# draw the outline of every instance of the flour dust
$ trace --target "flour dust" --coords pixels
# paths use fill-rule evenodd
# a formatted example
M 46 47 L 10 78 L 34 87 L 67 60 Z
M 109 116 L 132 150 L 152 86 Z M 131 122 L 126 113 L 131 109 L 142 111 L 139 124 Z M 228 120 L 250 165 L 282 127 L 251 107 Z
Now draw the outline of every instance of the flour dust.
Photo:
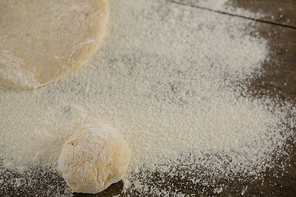
M 99 52 L 78 71 L 44 87 L 31 91 L 18 91 L 4 88 L 0 88 L 0 116 L 1 160 L 0 183 L 2 192 L 7 192 L 9 187 L 24 187 L 33 191 L 32 186 L 37 186 L 35 173 L 39 172 L 44 184 L 42 194 L 67 196 L 72 195 L 69 189 L 56 173 L 56 166 L 62 145 L 78 128 L 88 123 L 101 122 L 112 126 L 120 131 L 128 142 L 132 151 L 131 163 L 127 174 L 124 179 L 124 193 L 131 194 L 165 196 L 175 195 L 184 196 L 185 189 L 177 186 L 176 182 L 183 183 L 194 190 L 198 185 L 202 187 L 212 187 L 216 193 L 222 192 L 224 186 L 215 184 L 215 180 L 224 179 L 230 181 L 236 177 L 258 179 L 265 170 L 274 166 L 274 157 L 281 155 L 286 141 L 291 134 L 283 131 L 287 127 L 295 127 L 295 120 L 286 118 L 288 111 L 294 115 L 295 111 L 288 102 L 279 104 L 267 98 L 261 100 L 248 97 L 241 97 L 241 93 L 244 89 L 244 81 L 261 74 L 254 72 L 260 69 L 268 54 L 267 39 L 251 36 L 252 26 L 250 21 L 164 1 L 131 0 L 127 1 L 110 0 L 110 19 L 106 38 Z M 48 174 L 54 178 L 47 180 Z M 25 177 L 23 181 L 19 181 L 20 177 Z

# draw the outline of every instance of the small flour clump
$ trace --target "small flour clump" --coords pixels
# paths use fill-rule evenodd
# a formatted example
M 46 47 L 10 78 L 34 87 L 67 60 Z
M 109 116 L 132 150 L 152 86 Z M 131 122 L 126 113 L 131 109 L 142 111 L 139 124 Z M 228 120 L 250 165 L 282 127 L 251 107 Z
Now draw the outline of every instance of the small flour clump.
M 115 129 L 105 124 L 88 124 L 80 129 L 70 137 L 64 145 L 58 162 L 58 171 L 73 191 L 84 193 L 97 193 L 103 191 L 112 184 L 121 180 L 127 169 L 131 155 L 127 142 L 124 140 L 122 135 Z

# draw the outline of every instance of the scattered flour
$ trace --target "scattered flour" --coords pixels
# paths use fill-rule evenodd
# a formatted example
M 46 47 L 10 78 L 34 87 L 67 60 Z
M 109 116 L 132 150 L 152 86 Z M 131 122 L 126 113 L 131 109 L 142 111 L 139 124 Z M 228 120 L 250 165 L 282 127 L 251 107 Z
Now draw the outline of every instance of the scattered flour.
M 217 12 L 222 12 L 237 15 L 239 16 L 252 18 L 259 19 L 265 16 L 264 13 L 259 13 L 261 12 L 255 13 L 251 12 L 248 10 L 236 7 L 228 6 L 226 5 L 230 4 L 230 6 L 232 1 L 226 0 L 168 0 L 173 3 L 177 3 L 185 5 L 194 6 L 204 9 L 208 9 Z
M 5 88 L 0 88 L 0 128 L 1 150 L 0 154 L 1 164 L 0 180 L 6 180 L 14 171 L 27 173 L 28 181 L 24 182 L 15 179 L 15 186 L 36 184 L 29 166 L 38 166 L 46 172 L 41 177 L 49 173 L 55 174 L 57 162 L 63 144 L 80 126 L 90 123 L 101 122 L 112 126 L 120 131 L 130 146 L 132 153 L 131 163 L 124 180 L 126 193 L 150 194 L 158 196 L 185 195 L 182 190 L 176 190 L 166 183 L 177 176 L 182 180 L 207 187 L 211 184 L 217 194 L 223 191 L 223 186 L 215 186 L 214 180 L 221 178 L 230 180 L 236 176 L 261 178 L 259 174 L 275 164 L 271 157 L 282 154 L 281 150 L 290 134 L 281 132 L 287 127 L 295 127 L 295 122 L 285 117 L 288 111 L 293 114 L 295 110 L 287 103 L 278 104 L 267 98 L 260 100 L 240 96 L 240 91 L 244 89 L 243 83 L 245 79 L 254 77 L 254 71 L 259 69 L 268 54 L 267 41 L 262 38 L 250 36 L 249 21 L 187 6 L 182 6 L 164 1 L 132 0 L 128 1 L 110 0 L 110 23 L 106 37 L 100 52 L 80 70 L 42 88 L 30 91 L 18 91 Z M 62 195 L 72 195 L 66 185 L 55 185 L 53 180 L 43 194 Z M 4 189 L 8 183 L 1 181 Z

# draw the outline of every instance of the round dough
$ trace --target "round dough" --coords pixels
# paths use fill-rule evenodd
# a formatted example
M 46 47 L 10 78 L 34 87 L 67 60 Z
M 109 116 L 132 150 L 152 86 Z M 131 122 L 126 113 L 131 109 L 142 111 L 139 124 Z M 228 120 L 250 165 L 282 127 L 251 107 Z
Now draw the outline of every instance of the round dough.
M 115 129 L 105 124 L 89 124 L 80 129 L 69 138 L 63 147 L 58 162 L 58 170 L 59 172 L 73 191 L 84 193 L 97 193 L 102 191 L 112 184 L 121 180 L 127 169 L 131 155 L 127 142 L 124 140 L 122 135 Z
M 105 33 L 105 29 L 108 18 L 109 12 L 108 4 L 107 0 L 15 0 L 0 0 L 0 85 L 18 88 L 36 88 L 57 79 L 71 71 L 76 69 L 95 52 Z

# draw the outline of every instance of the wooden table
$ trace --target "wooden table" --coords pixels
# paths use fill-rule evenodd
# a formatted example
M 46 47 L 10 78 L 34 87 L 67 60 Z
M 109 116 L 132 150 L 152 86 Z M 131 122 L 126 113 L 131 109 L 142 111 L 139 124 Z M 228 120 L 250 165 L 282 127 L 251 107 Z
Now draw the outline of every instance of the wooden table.
M 267 40 L 271 51 L 269 60 L 264 63 L 263 68 L 265 72 L 257 78 L 248 82 L 248 93 L 257 99 L 267 95 L 277 101 L 289 101 L 296 105 L 296 0 L 233 0 L 229 3 L 234 6 L 255 12 L 260 12 L 266 15 L 262 18 L 252 18 L 234 13 L 198 6 L 197 0 L 168 0 L 167 3 L 173 3 L 182 6 L 191 6 L 197 9 L 205 9 L 211 12 L 217 12 L 223 15 L 225 14 L 234 17 L 244 18 L 244 20 L 251 20 L 255 21 L 256 32 L 261 36 Z M 167 190 L 172 191 L 175 189 L 182 190 L 186 196 L 195 196 L 202 191 L 205 196 L 292 196 L 296 196 L 296 143 L 294 138 L 287 142 L 286 150 L 287 154 L 282 156 L 277 162 L 288 161 L 289 166 L 284 170 L 279 167 L 267 170 L 262 180 L 242 179 L 235 177 L 232 181 L 226 180 L 216 180 L 216 184 L 224 185 L 223 192 L 216 194 L 211 186 L 206 187 L 202 185 L 192 183 L 188 180 L 183 180 L 179 177 L 171 178 L 166 181 Z M 36 173 L 31 179 L 37 180 L 29 187 L 7 188 L 5 195 L 10 196 L 41 196 L 40 191 L 47 190 L 50 185 L 62 183 L 62 178 L 56 173 L 43 172 L 39 168 L 35 168 Z M 111 196 L 120 194 L 123 186 L 123 182 L 119 182 L 98 195 L 74 194 L 74 196 Z M 151 178 L 156 185 L 158 181 L 158 174 Z M 16 173 L 12 176 L 18 177 L 22 177 L 22 175 Z M 135 194 L 126 194 L 126 196 L 142 196 Z M 43 177 L 46 176 L 47 180 L 40 179 L 37 177 Z M 295 127 L 290 129 L 296 134 Z M 240 192 L 244 189 L 244 193 Z M 295 117 L 295 114 L 290 115 Z
M 197 0 L 170 0 L 166 3 L 174 3 L 183 6 L 190 6 L 199 9 L 206 9 L 210 12 L 216 12 L 242 18 L 255 21 L 256 28 L 255 32 L 259 32 L 260 36 L 268 40 L 268 44 L 271 52 L 270 59 L 264 63 L 263 68 L 265 72 L 260 77 L 250 81 L 248 88 L 249 93 L 255 97 L 260 98 L 264 96 L 269 96 L 275 99 L 273 100 L 289 101 L 296 104 L 296 0 L 233 0 L 229 2 L 232 6 L 245 9 L 255 13 L 260 12 L 266 15 L 262 18 L 251 18 L 247 16 L 238 15 L 235 13 L 227 12 L 198 6 Z M 203 190 L 205 196 L 286 196 L 296 197 L 296 143 L 294 138 L 287 142 L 287 155 L 283 156 L 278 162 L 289 160 L 290 167 L 284 170 L 280 168 L 269 169 L 262 180 L 242 179 L 238 177 L 232 181 L 226 180 L 216 180 L 216 184 L 225 186 L 224 191 L 218 194 L 216 194 L 211 186 L 207 187 L 198 184 L 194 184 L 189 181 L 183 180 L 179 177 L 166 180 L 167 184 L 170 188 L 181 189 L 188 196 L 199 196 L 198 193 Z M 109 194 L 119 194 L 122 182 L 110 188 L 101 195 L 97 196 L 113 196 Z M 155 174 L 155 181 L 157 184 L 157 174 Z M 78 194 L 75 196 L 87 196 L 82 194 Z M 245 188 L 243 194 L 240 192 Z M 128 194 L 134 196 L 138 196 L 135 194 Z M 291 128 L 295 132 L 295 128 Z

